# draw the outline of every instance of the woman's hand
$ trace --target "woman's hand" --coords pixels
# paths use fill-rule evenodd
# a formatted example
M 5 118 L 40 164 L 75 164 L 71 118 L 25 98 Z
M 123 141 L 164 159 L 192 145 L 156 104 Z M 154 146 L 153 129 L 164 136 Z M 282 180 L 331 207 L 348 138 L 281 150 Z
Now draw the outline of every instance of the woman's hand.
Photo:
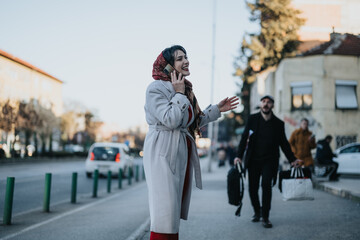
M 219 102 L 218 105 L 217 105 L 220 111 L 220 112 L 224 112 L 235 109 L 239 103 L 239 101 L 238 103 L 239 98 L 235 96 L 234 96 L 230 98 L 228 98 L 228 97 Z
M 185 93 L 185 83 L 184 78 L 180 72 L 178 78 L 176 75 L 176 71 L 172 71 L 170 74 L 171 76 L 171 80 L 173 87 L 175 91 L 183 94 Z

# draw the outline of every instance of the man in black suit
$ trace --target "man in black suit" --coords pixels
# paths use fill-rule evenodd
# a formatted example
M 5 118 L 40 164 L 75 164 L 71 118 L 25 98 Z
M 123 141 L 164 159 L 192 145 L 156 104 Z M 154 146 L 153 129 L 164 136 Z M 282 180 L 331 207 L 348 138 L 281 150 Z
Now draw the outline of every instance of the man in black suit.
M 238 149 L 237 157 L 234 159 L 234 163 L 244 161 L 244 167 L 248 170 L 249 192 L 252 205 L 255 213 L 252 219 L 253 222 L 259 222 L 262 215 L 263 220 L 263 226 L 266 228 L 271 228 L 272 224 L 269 220 L 269 212 L 271 207 L 272 187 L 276 182 L 280 154 L 279 147 L 280 147 L 291 164 L 296 167 L 301 166 L 302 160 L 295 158 L 285 134 L 284 122 L 275 116 L 272 111 L 274 104 L 274 97 L 267 95 L 261 98 L 260 112 L 255 114 L 250 115 L 241 139 Z M 260 178 L 262 178 L 261 184 L 262 190 L 262 207 L 261 207 L 258 194 Z

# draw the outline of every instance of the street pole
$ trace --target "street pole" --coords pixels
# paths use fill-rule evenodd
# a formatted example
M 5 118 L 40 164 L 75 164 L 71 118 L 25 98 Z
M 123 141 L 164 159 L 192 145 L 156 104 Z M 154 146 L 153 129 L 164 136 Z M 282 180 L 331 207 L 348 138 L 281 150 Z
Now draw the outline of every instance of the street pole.
M 210 103 L 213 104 L 214 96 L 214 80 L 215 60 L 215 50 L 216 30 L 216 5 L 217 1 L 215 0 L 213 2 L 213 23 L 212 42 L 212 60 L 211 79 L 211 86 L 210 99 Z M 214 122 L 210 122 L 208 130 L 208 134 L 210 139 L 210 150 L 208 164 L 208 172 L 211 172 L 211 164 L 214 157 L 214 145 L 216 141 L 214 137 Z

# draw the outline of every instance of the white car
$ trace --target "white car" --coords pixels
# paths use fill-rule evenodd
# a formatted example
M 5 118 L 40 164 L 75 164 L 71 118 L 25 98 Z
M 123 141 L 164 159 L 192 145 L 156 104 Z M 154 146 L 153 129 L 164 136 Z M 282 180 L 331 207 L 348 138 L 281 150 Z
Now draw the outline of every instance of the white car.
M 88 155 L 85 164 L 86 174 L 89 179 L 97 168 L 99 170 L 99 174 L 107 176 L 109 170 L 110 172 L 111 170 L 112 176 L 118 176 L 119 172 L 119 169 L 122 169 L 124 176 L 127 176 L 129 170 L 133 165 L 133 158 L 129 154 L 129 149 L 127 145 L 122 143 L 109 143 L 103 142 L 105 143 L 95 143 L 90 147 Z
M 351 143 L 346 145 L 335 150 L 335 154 L 338 156 L 332 159 L 339 164 L 339 167 L 337 172 L 340 174 L 360 174 L 360 143 Z

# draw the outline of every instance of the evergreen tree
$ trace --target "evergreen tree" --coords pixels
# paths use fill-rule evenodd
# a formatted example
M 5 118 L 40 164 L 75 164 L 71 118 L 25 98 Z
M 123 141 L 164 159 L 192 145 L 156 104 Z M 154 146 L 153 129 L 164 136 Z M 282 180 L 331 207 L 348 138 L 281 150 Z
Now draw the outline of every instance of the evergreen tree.
M 240 76 L 243 81 L 242 89 L 240 94 L 244 108 L 244 112 L 243 119 L 246 119 L 250 113 L 249 98 L 250 100 L 249 91 L 251 85 L 256 79 L 256 74 L 270 67 L 275 66 L 281 62 L 282 58 L 295 56 L 299 42 L 297 32 L 301 26 L 305 23 L 304 19 L 297 17 L 301 12 L 291 7 L 291 0 L 255 0 L 255 3 L 246 2 L 251 12 L 250 20 L 254 22 L 259 22 L 261 30 L 257 33 L 246 33 L 243 39 L 240 54 L 235 63 L 236 71 L 235 75 Z

